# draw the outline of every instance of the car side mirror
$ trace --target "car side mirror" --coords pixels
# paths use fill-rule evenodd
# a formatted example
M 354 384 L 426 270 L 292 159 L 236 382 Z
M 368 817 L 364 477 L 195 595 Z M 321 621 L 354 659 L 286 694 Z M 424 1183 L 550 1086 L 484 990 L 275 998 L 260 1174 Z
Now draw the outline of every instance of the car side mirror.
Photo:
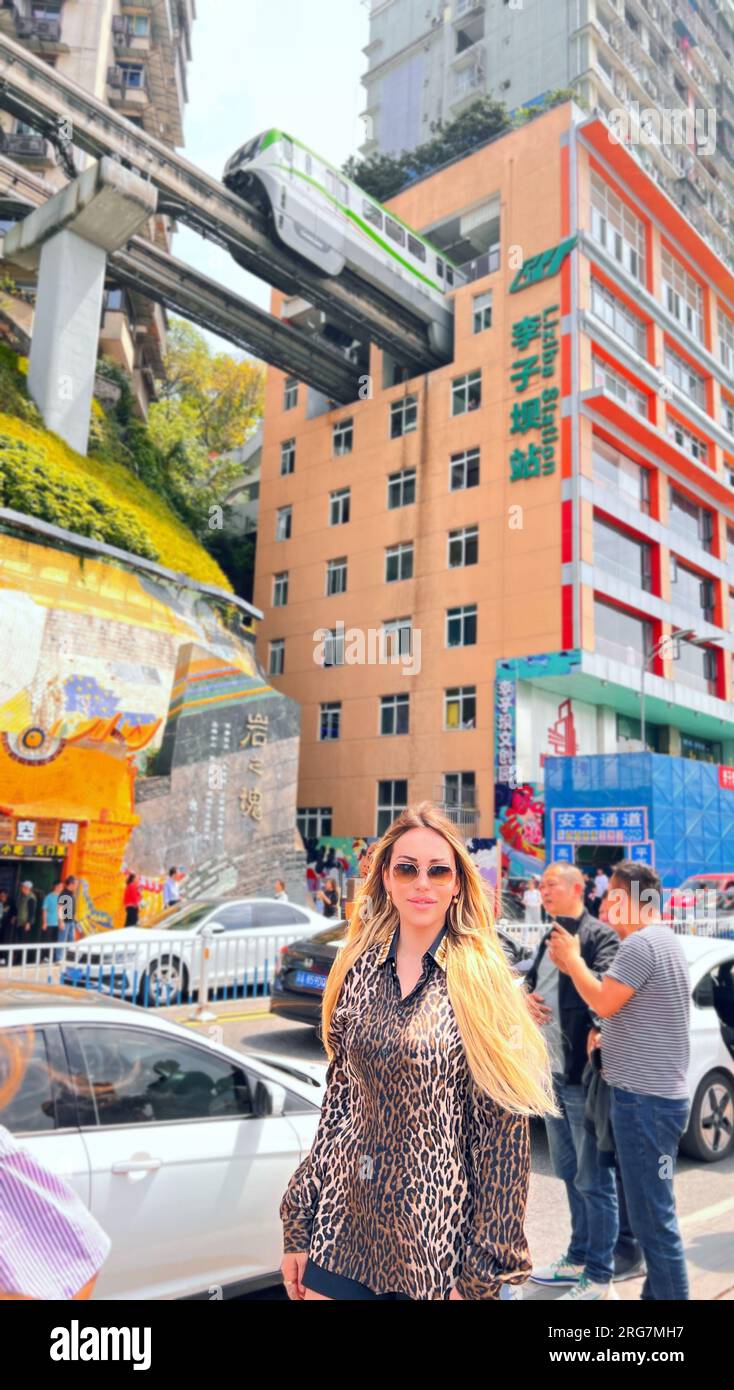
M 255 1090 L 254 1101 L 254 1115 L 259 1118 L 282 1116 L 284 1112 L 286 1099 L 286 1092 L 285 1088 L 273 1082 L 258 1080 Z
M 209 931 L 213 934 L 223 934 L 226 929 L 224 925 L 217 922 L 211 922 L 207 924 Z

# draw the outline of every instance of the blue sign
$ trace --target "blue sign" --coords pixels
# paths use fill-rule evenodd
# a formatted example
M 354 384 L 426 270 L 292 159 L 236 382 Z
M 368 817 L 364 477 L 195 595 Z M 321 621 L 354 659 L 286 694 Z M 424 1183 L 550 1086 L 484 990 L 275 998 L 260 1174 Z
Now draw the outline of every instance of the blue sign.
M 551 862 L 565 862 L 574 863 L 574 853 L 572 845 L 562 845 L 554 844 L 552 847 Z
M 646 807 L 584 808 L 564 809 L 556 808 L 551 811 L 551 839 L 556 844 L 589 844 L 629 846 L 649 840 L 648 829 L 648 815 Z
M 628 852 L 629 858 L 633 861 L 647 864 L 652 867 L 654 864 L 654 847 L 651 841 L 629 845 Z

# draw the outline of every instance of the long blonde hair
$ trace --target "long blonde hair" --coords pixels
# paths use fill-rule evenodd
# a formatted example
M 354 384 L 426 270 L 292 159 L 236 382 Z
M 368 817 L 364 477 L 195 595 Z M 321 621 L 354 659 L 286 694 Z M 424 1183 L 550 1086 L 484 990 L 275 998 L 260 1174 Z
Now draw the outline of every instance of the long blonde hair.
M 382 871 L 390 866 L 394 845 L 406 831 L 425 827 L 440 834 L 454 852 L 459 883 L 458 900 L 452 900 L 447 914 L 446 973 L 448 993 L 475 1084 L 506 1109 L 526 1115 L 559 1114 L 553 1096 L 551 1071 L 546 1044 L 529 1011 L 524 993 L 517 985 L 498 938 L 493 913 L 481 877 L 453 824 L 429 800 L 402 812 L 373 848 L 369 872 L 359 889 L 353 905 L 346 940 L 328 974 L 322 1005 L 322 1034 L 330 1062 L 334 1055 L 329 1036 L 331 1018 L 348 971 L 366 949 L 388 941 L 399 920 L 397 909 L 387 896 Z

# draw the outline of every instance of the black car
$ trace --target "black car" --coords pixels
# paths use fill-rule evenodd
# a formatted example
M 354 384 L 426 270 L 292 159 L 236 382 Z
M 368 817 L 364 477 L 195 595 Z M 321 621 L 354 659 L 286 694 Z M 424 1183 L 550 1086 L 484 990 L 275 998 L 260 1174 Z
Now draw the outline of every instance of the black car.
M 291 1020 L 320 1026 L 323 993 L 329 971 L 346 936 L 348 924 L 341 921 L 307 939 L 297 940 L 281 948 L 280 958 L 271 990 L 270 1012 Z M 518 968 L 521 962 L 532 955 L 532 951 L 525 950 L 499 929 L 500 942 L 511 966 Z

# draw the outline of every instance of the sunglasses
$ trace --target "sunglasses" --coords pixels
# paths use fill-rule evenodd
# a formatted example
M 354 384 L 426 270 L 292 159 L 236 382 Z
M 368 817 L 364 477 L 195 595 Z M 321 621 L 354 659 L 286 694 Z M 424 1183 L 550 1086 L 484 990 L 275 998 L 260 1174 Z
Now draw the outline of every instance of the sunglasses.
M 399 861 L 393 867 L 392 872 L 397 880 L 404 883 L 408 883 L 415 880 L 418 876 L 419 870 L 417 864 Z M 454 871 L 450 866 L 441 864 L 431 864 L 427 870 L 429 881 L 435 884 L 448 884 L 453 877 Z

